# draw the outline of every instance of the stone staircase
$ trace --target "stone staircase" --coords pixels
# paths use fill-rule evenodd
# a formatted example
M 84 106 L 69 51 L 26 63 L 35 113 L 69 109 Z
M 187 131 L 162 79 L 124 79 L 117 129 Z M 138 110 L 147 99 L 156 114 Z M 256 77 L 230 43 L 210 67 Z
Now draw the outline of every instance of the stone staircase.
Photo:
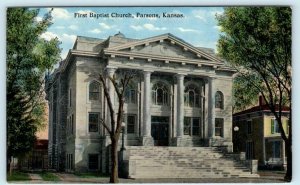
M 223 178 L 246 177 L 259 177 L 259 174 L 251 174 L 250 170 L 228 155 L 223 153 L 216 148 L 210 147 L 162 147 L 140 146 L 127 146 L 128 166 L 128 176 L 131 178 Z

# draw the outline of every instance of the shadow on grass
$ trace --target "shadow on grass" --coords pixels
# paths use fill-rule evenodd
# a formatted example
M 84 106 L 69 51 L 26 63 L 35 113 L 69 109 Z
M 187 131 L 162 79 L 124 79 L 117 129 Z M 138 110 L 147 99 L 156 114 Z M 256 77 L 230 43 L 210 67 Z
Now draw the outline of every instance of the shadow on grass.
M 40 172 L 36 173 L 39 174 L 44 181 L 60 181 L 60 178 L 57 176 L 50 172 L 42 171 L 44 172 Z
M 29 174 L 23 172 L 17 171 L 13 171 L 11 177 L 8 173 L 7 176 L 7 181 L 28 181 L 32 179 L 30 177 Z
M 108 175 L 107 175 L 95 172 L 87 172 L 83 173 L 75 172 L 74 175 L 78 176 L 76 177 L 85 178 L 106 178 L 110 176 Z

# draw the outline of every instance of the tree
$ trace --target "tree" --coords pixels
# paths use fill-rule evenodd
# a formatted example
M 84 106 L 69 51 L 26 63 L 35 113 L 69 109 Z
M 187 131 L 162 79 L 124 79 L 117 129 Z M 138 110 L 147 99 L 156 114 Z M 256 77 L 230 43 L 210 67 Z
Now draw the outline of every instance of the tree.
M 136 72 L 132 70 L 130 71 L 123 70 L 119 72 L 118 77 L 116 75 L 112 76 L 108 76 L 106 78 L 100 73 L 99 78 L 103 86 L 104 90 L 104 95 L 107 102 L 108 107 L 110 114 L 110 123 L 107 123 L 103 120 L 100 121 L 109 134 L 111 141 L 111 156 L 112 166 L 110 176 L 110 183 L 119 183 L 118 170 L 118 142 L 120 137 L 122 126 L 124 108 L 125 96 L 125 92 L 127 87 L 131 80 L 135 75 Z M 116 93 L 118 101 L 118 109 L 119 110 L 115 111 L 112 103 L 112 99 L 109 92 L 110 88 L 114 89 Z M 117 119 L 114 118 L 117 113 Z M 105 80 L 109 78 L 108 82 Z M 112 83 L 112 87 L 110 84 L 108 83 Z
M 250 81 L 242 75 L 237 75 L 234 77 L 233 86 L 233 113 L 245 110 L 248 108 L 253 106 L 256 105 L 257 101 L 257 96 L 259 93 L 259 92 L 256 88 L 252 88 L 251 81 Z
M 218 42 L 218 49 L 220 54 L 224 58 L 234 67 L 238 70 L 239 75 L 243 77 L 243 83 L 245 82 L 261 94 L 269 108 L 277 120 L 282 138 L 285 142 L 287 159 L 287 171 L 285 177 L 286 182 L 292 180 L 292 120 L 292 109 L 291 92 L 292 88 L 291 71 L 291 9 L 287 7 L 230 7 L 225 9 L 224 14 L 217 17 L 222 33 Z M 288 134 L 284 132 L 283 125 L 281 119 L 283 108 L 288 105 L 290 112 L 290 116 L 288 124 L 289 128 Z
M 57 38 L 47 41 L 41 38 L 41 36 L 51 24 L 51 11 L 45 15 L 42 21 L 37 21 L 37 18 L 39 11 L 38 9 L 18 8 L 8 8 L 7 11 L 7 80 L 7 135 L 7 157 L 8 171 L 10 168 L 10 161 L 11 157 L 18 157 L 30 151 L 35 141 L 35 134 L 37 130 L 44 122 L 44 112 L 45 104 L 43 100 L 43 88 L 45 71 L 52 68 L 55 63 L 59 60 L 60 53 L 59 42 Z

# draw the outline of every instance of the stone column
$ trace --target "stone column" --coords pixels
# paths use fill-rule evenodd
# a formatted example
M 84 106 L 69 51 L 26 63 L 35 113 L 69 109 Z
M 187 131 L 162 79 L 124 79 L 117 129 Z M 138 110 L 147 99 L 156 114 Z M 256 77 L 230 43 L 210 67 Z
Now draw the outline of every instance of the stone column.
M 144 86 L 143 109 L 143 125 L 142 138 L 142 145 L 148 145 L 153 146 L 154 144 L 153 139 L 151 136 L 151 108 L 150 110 L 151 102 L 151 95 L 150 82 L 151 72 L 153 71 L 144 71 Z
M 183 127 L 184 121 L 184 74 L 178 74 L 176 75 L 177 79 L 177 130 L 177 140 L 176 144 L 177 146 L 181 146 L 183 145 L 182 141 L 183 133 L 184 125 Z
M 113 84 L 109 78 L 108 77 L 113 77 L 113 75 L 114 75 L 117 68 L 113 67 L 111 67 L 107 66 L 106 70 L 107 74 L 107 85 L 108 87 L 109 93 L 113 107 L 114 107 L 114 103 L 115 99 L 114 94 L 115 96 L 115 90 Z M 106 109 L 106 118 L 108 126 L 110 127 L 111 118 L 110 117 L 110 111 L 108 106 L 108 102 L 107 104 Z M 106 135 L 108 134 L 106 131 Z
M 209 111 L 210 111 L 209 114 L 209 139 L 210 139 L 209 143 L 210 147 L 212 145 L 212 141 L 215 136 L 215 95 L 214 78 L 212 77 L 210 78 L 209 79 Z

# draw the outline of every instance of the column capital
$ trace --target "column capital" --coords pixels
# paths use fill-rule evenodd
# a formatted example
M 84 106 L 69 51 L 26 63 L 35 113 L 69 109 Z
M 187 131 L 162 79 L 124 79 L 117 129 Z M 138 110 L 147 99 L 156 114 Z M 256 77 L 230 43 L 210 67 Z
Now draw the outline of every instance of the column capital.
M 178 73 L 176 75 L 175 73 L 175 77 L 178 79 L 176 80 L 183 80 L 184 78 L 187 74 L 183 73 Z
M 183 77 L 187 75 L 186 73 L 176 73 L 175 76 L 178 77 L 176 76 L 180 77 Z
M 153 70 L 143 70 L 143 73 L 146 74 L 150 74 L 154 72 Z
M 105 70 L 108 72 L 115 72 L 118 68 L 114 66 L 106 66 Z

